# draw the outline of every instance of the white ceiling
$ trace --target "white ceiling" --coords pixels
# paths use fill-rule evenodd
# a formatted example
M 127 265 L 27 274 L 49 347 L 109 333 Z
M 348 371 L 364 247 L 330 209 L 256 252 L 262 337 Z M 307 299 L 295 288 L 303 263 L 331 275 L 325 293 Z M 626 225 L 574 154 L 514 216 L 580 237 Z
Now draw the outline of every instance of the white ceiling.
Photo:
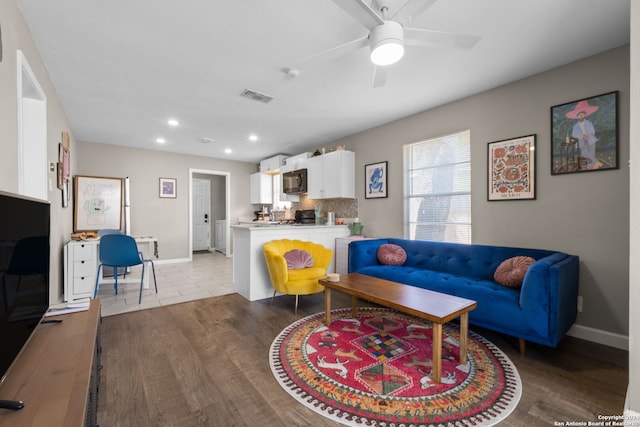
M 328 55 L 298 64 L 303 59 L 365 35 L 369 32 L 331 0 L 55 0 L 17 0 L 46 66 L 77 140 L 255 162 L 277 153 L 297 154 L 345 136 L 532 75 L 629 42 L 629 0 L 440 0 L 412 22 L 413 27 L 481 36 L 480 40 L 471 51 L 407 47 L 404 59 L 389 68 L 386 87 L 372 88 L 373 67 L 368 58 L 368 47 L 336 59 Z M 240 97 L 244 88 L 271 95 L 275 99 L 267 104 Z M 297 78 L 288 77 L 283 68 L 298 66 L 300 73 Z M 165 124 L 168 118 L 177 118 L 181 124 L 173 129 Z M 250 133 L 259 135 L 257 143 L 247 140 Z M 154 142 L 159 135 L 167 139 L 163 146 Z M 214 139 L 212 143 L 199 142 L 202 137 Z M 232 148 L 232 154 L 224 154 L 224 148 Z

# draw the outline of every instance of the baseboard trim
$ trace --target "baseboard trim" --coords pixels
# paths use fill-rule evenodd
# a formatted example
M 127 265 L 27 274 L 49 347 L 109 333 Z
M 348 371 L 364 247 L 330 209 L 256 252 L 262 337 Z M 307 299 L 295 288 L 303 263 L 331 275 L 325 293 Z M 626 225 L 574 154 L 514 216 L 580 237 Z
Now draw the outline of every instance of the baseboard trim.
M 157 260 L 153 260 L 155 264 L 166 264 L 181 263 L 188 262 L 192 261 L 188 258 L 183 258 L 179 259 L 169 259 Z
M 609 332 L 597 329 L 579 325 L 575 325 L 568 331 L 567 335 L 605 345 L 625 350 L 629 350 L 629 340 L 628 336 Z

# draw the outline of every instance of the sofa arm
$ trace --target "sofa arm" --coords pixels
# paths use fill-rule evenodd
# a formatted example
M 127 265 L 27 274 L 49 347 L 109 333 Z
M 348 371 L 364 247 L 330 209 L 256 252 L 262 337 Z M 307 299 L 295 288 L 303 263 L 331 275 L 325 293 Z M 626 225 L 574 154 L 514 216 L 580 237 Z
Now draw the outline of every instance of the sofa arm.
M 389 239 L 366 239 L 364 240 L 360 240 L 352 241 L 349 245 L 348 270 L 349 273 L 354 273 L 365 267 L 378 265 L 377 254 L 378 247 L 389 242 Z
M 560 253 L 554 253 L 535 262 L 526 273 L 520 293 L 520 307 L 532 315 L 532 325 L 537 325 L 541 330 L 548 329 L 548 335 L 554 340 L 550 344 L 555 346 L 573 324 L 577 316 L 577 302 L 579 278 L 579 260 L 577 256 Z

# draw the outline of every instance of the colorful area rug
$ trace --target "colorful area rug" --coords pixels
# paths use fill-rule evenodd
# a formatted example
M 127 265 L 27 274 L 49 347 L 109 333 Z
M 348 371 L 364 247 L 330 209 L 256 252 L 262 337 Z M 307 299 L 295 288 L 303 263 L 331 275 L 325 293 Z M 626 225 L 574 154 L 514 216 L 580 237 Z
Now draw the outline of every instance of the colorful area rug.
M 446 324 L 443 328 L 442 369 L 441 384 L 434 383 L 431 378 L 431 323 L 389 309 L 360 308 L 358 319 L 350 317 L 351 309 L 332 310 L 332 323 L 328 329 L 324 324 L 324 313 L 319 313 L 302 319 L 289 326 L 276 337 L 270 348 L 270 365 L 275 378 L 284 389 L 298 401 L 319 414 L 349 426 L 487 426 L 494 425 L 505 419 L 515 408 L 521 398 L 521 382 L 516 368 L 505 354 L 491 343 L 473 332 L 469 333 L 468 353 L 469 361 L 466 365 L 459 365 L 459 330 L 456 324 Z

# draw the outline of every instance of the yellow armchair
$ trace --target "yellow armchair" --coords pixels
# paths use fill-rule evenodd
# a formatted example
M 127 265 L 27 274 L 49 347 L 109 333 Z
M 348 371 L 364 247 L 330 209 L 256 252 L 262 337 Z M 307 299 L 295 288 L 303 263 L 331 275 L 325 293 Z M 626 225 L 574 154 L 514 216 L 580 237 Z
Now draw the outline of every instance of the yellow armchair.
M 333 251 L 319 244 L 311 242 L 296 240 L 283 239 L 269 242 L 264 245 L 263 250 L 271 281 L 274 288 L 273 300 L 277 292 L 296 296 L 294 311 L 297 315 L 298 295 L 308 295 L 324 291 L 324 287 L 318 283 L 319 279 L 326 277 L 328 268 L 332 259 Z M 303 250 L 309 253 L 313 260 L 313 266 L 307 268 L 288 270 L 284 254 L 294 249 Z

